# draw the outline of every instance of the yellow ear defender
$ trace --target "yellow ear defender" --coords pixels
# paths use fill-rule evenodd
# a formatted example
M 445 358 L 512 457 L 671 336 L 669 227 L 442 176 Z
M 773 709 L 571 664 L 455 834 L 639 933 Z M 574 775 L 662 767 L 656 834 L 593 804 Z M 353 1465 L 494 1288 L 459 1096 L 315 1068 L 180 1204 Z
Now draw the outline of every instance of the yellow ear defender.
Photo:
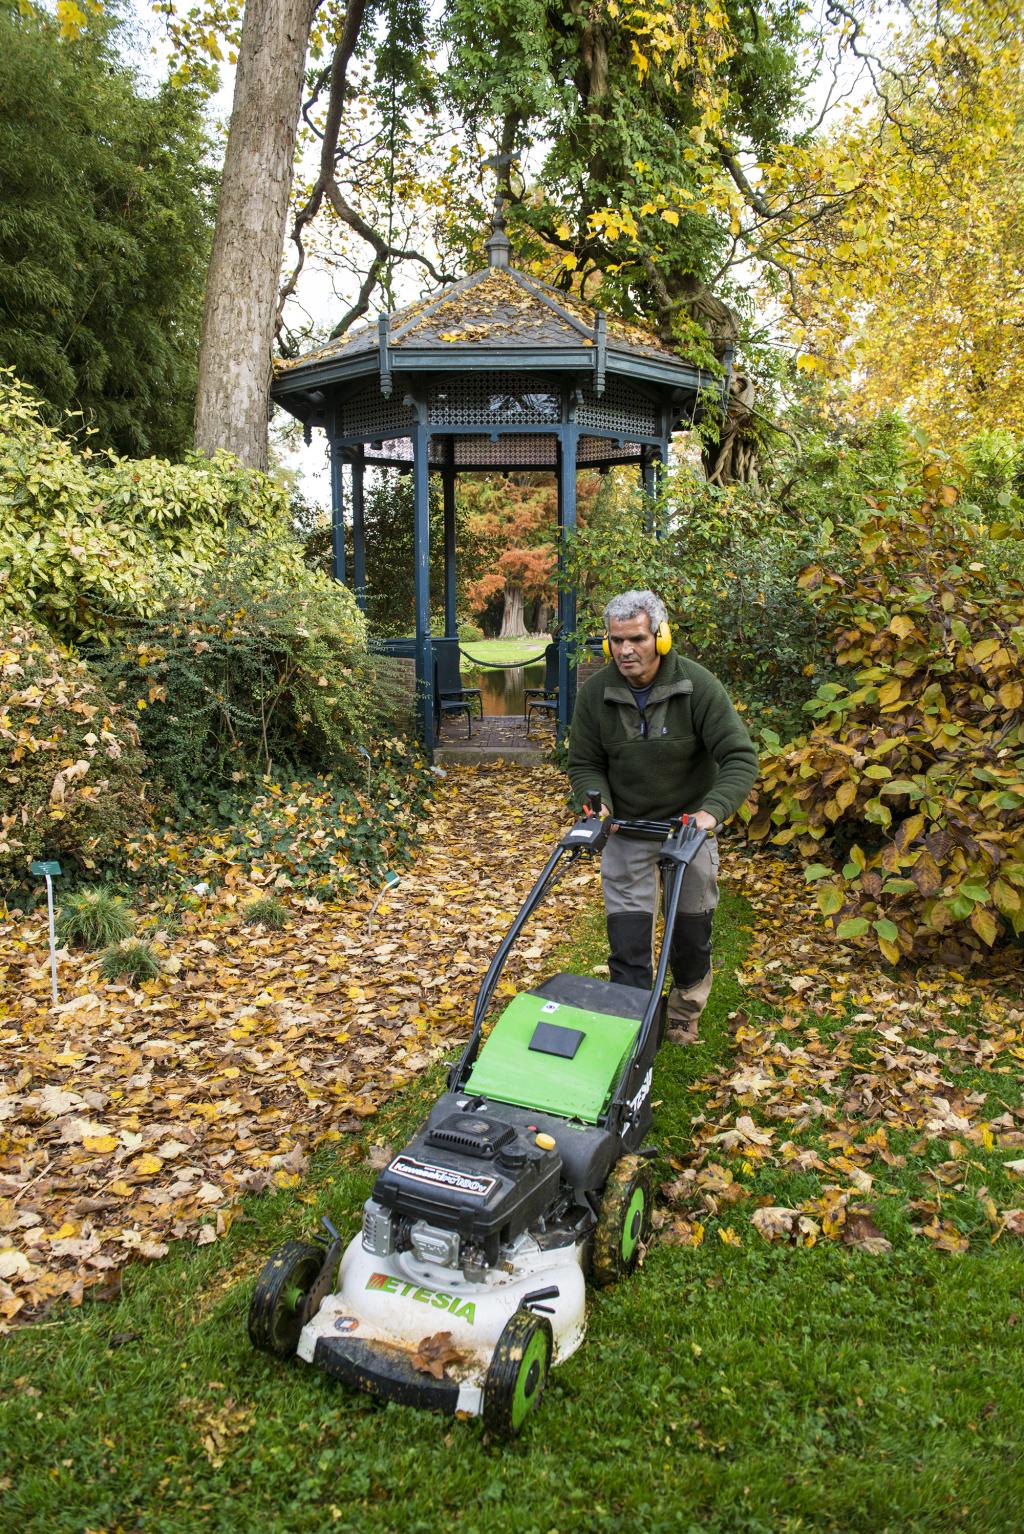
M 672 648 L 672 635 L 670 627 L 667 621 L 662 621 L 655 635 L 656 645 L 656 653 L 660 656 L 666 655 Z M 611 650 L 607 633 L 603 636 L 602 643 L 603 656 L 607 660 L 611 660 Z

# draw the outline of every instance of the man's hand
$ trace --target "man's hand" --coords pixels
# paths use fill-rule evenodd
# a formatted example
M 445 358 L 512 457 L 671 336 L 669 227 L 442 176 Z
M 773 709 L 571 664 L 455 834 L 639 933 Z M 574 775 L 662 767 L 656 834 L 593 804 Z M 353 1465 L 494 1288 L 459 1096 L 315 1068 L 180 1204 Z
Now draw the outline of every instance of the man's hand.
M 701 810 L 695 813 L 691 818 L 698 828 L 706 831 L 710 833 L 714 831 L 718 824 L 716 817 L 709 812 Z
M 611 813 L 606 804 L 602 802 L 600 808 L 599 816 L 602 819 L 608 818 Z M 583 813 L 584 817 L 589 818 L 593 812 L 585 803 L 583 809 Z

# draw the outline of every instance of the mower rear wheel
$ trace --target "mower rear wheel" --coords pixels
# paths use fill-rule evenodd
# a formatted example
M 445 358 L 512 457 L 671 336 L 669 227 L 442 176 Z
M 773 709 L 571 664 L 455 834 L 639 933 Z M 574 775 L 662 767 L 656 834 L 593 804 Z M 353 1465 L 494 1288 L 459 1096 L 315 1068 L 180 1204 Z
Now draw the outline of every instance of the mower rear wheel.
M 536 1316 L 525 1310 L 519 1310 L 507 1322 L 499 1338 L 486 1375 L 483 1394 L 483 1417 L 488 1430 L 504 1438 L 513 1438 L 519 1435 L 529 1415 L 538 1405 L 544 1389 L 553 1351 L 553 1337 L 551 1325 L 546 1318 Z
M 615 1165 L 605 1186 L 593 1241 L 592 1278 L 598 1286 L 608 1286 L 631 1274 L 637 1266 L 650 1228 L 653 1203 L 653 1178 L 649 1164 L 635 1156 L 625 1156 Z
M 298 1344 L 306 1298 L 323 1265 L 326 1253 L 322 1247 L 289 1239 L 269 1258 L 258 1277 L 248 1314 L 248 1334 L 254 1347 L 282 1360 L 293 1357 Z

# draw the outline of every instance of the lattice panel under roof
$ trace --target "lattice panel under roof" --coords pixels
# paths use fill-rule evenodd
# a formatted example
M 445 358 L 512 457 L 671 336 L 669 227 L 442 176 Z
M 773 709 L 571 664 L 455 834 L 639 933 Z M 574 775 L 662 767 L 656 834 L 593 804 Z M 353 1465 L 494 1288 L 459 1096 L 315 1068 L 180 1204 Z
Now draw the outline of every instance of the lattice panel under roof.
M 554 469 L 557 464 L 557 438 L 553 435 L 518 433 L 501 436 L 496 442 L 487 436 L 455 437 L 455 463 L 457 467 L 467 465 L 510 470 L 533 467 Z
M 561 417 L 561 396 L 557 385 L 541 377 L 489 371 L 432 383 L 427 398 L 430 425 L 434 428 L 448 426 L 473 426 L 490 427 L 558 424 Z M 588 385 L 577 408 L 577 422 L 581 426 L 616 437 L 657 435 L 657 412 L 654 403 L 624 382 L 611 379 L 605 396 L 599 399 Z M 413 424 L 413 410 L 397 398 L 385 400 L 375 382 L 343 402 L 338 408 L 339 436 L 373 441 L 404 435 Z M 587 458 L 596 456 L 588 449 Z
M 454 437 L 454 468 L 475 468 L 513 471 L 517 469 L 555 470 L 557 466 L 557 439 L 554 434 L 506 433 L 493 442 L 489 435 L 460 435 Z M 584 436 L 578 440 L 577 464 L 593 466 L 603 463 L 640 462 L 643 450 L 641 444 L 628 440 L 621 444 L 613 439 Z M 366 463 L 410 468 L 414 459 L 412 438 L 402 437 L 383 440 L 366 448 Z M 433 470 L 448 463 L 446 439 L 436 436 L 429 440 L 429 463 Z
M 427 404 L 430 422 L 437 425 L 557 424 L 561 417 L 561 396 L 551 380 L 511 373 L 483 372 L 437 382 L 429 391 Z
M 408 437 L 398 437 L 373 442 L 365 449 L 365 462 L 370 463 L 392 464 L 398 466 L 411 466 L 414 458 L 413 440 Z M 434 461 L 432 452 L 430 461 Z
M 338 430 L 341 437 L 376 439 L 408 431 L 414 419 L 414 413 L 397 395 L 390 400 L 383 397 L 378 383 L 375 379 L 372 384 L 345 400 L 338 408 Z
M 583 399 L 577 410 L 577 423 L 582 426 L 623 435 L 632 433 L 647 436 L 657 434 L 657 414 L 654 402 L 623 381 L 610 377 L 603 396 L 597 397 L 591 383 L 583 390 Z
M 634 441 L 625 440 L 620 447 L 618 442 L 609 439 L 582 436 L 578 439 L 577 464 L 597 464 L 607 461 L 635 460 L 639 463 L 643 450 L 641 444 Z

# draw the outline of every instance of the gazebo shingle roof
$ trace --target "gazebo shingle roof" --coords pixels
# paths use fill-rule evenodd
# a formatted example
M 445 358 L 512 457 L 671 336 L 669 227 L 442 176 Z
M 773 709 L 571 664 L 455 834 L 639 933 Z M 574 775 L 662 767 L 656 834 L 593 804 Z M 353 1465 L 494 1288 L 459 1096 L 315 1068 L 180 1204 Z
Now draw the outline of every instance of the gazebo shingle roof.
M 649 329 L 614 318 L 606 318 L 591 306 L 515 269 L 485 268 L 388 316 L 388 346 L 397 361 L 403 351 L 457 347 L 461 355 L 488 348 L 583 347 L 597 345 L 602 324 L 609 351 L 666 360 L 682 360 Z M 298 358 L 277 361 L 278 376 L 311 363 L 353 359 L 360 353 L 375 351 L 379 343 L 379 323 L 366 324 Z

